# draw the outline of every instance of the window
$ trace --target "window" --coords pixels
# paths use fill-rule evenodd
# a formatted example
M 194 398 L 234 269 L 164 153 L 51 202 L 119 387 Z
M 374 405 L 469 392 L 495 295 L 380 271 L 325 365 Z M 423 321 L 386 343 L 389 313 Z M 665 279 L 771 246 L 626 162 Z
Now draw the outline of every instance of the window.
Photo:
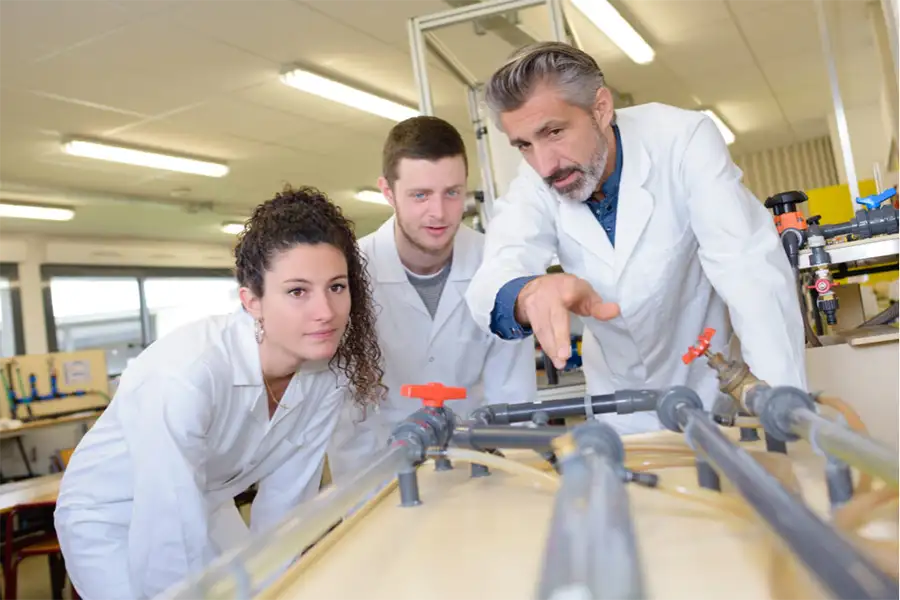
M 216 270 L 144 269 L 47 266 L 43 270 L 47 300 L 49 346 L 51 351 L 72 351 L 84 349 L 103 348 L 106 352 L 108 373 L 113 376 L 121 373 L 129 361 L 155 340 L 183 324 L 212 315 L 230 313 L 238 307 L 237 284 L 229 272 Z
M 24 337 L 22 327 L 21 305 L 18 284 L 18 270 L 15 264 L 0 264 L 0 357 L 9 357 L 24 354 Z
M 230 313 L 240 306 L 237 281 L 232 278 L 147 278 L 144 282 L 144 292 L 152 326 L 151 330 L 150 341 L 157 339 L 184 324 L 210 316 Z

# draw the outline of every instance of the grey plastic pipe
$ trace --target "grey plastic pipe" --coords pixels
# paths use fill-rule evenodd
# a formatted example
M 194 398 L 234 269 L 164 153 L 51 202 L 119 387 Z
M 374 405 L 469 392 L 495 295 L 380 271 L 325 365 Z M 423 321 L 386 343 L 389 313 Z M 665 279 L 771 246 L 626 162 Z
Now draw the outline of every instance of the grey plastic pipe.
M 621 475 L 611 460 L 599 454 L 575 452 L 559 462 L 562 474 L 561 485 L 557 493 L 537 596 L 539 600 L 588 599 L 630 600 L 644 597 L 643 583 L 627 493 Z
M 344 486 L 334 487 L 296 508 L 270 530 L 256 535 L 245 545 L 217 559 L 203 572 L 178 584 L 161 595 L 156 600 L 185 600 L 212 599 L 231 600 L 252 598 L 269 585 L 309 547 L 317 541 L 364 499 L 396 476 L 399 471 L 410 466 L 408 450 L 399 444 L 386 449 L 370 466 L 360 472 Z
M 731 482 L 741 495 L 834 597 L 863 600 L 900 597 L 898 582 L 880 570 L 864 555 L 834 529 L 822 521 L 805 505 L 793 496 L 749 454 L 729 441 L 701 409 L 682 404 L 676 410 L 677 418 L 689 442 L 727 479 Z
M 894 488 L 898 489 L 898 473 L 900 466 L 897 453 L 867 437 L 859 434 L 843 425 L 825 418 L 807 409 L 800 408 L 790 411 L 791 432 L 807 440 L 813 448 L 835 457 L 852 466 L 881 479 Z

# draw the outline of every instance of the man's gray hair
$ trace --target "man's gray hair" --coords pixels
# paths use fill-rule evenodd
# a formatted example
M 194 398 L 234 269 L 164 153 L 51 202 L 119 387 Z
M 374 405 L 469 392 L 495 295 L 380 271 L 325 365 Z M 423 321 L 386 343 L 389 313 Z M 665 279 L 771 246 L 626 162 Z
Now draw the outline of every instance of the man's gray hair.
M 485 101 L 496 117 L 501 113 L 516 110 L 526 102 L 537 85 L 547 83 L 555 85 L 567 102 L 590 111 L 595 104 L 597 91 L 605 85 L 603 73 L 594 59 L 586 53 L 570 45 L 557 42 L 540 42 L 523 47 L 515 52 L 504 65 L 491 76 L 485 87 Z

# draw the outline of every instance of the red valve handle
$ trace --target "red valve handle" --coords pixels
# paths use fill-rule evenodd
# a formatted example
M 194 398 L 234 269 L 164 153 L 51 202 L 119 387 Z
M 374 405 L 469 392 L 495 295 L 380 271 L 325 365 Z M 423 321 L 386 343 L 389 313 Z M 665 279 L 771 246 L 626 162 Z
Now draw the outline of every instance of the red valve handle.
M 441 408 L 446 400 L 466 399 L 467 395 L 466 389 L 461 387 L 448 387 L 436 382 L 423 385 L 418 385 L 406 384 L 401 387 L 401 395 L 408 397 L 421 399 L 424 406 Z
M 682 359 L 685 364 L 690 364 L 696 358 L 706 353 L 713 337 L 715 333 L 715 329 L 711 328 L 706 328 L 702 334 L 698 338 L 698 344 L 689 348 L 686 354 L 683 355 Z

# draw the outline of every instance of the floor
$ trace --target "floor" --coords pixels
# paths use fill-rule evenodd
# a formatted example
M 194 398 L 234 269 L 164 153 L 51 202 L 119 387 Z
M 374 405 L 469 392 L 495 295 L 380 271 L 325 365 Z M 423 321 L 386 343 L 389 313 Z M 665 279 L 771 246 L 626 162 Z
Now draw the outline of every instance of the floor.
M 18 568 L 18 600 L 46 600 L 52 597 L 49 566 L 47 557 L 38 556 L 27 558 L 21 562 Z M 70 591 L 67 587 L 64 597 L 69 598 Z

